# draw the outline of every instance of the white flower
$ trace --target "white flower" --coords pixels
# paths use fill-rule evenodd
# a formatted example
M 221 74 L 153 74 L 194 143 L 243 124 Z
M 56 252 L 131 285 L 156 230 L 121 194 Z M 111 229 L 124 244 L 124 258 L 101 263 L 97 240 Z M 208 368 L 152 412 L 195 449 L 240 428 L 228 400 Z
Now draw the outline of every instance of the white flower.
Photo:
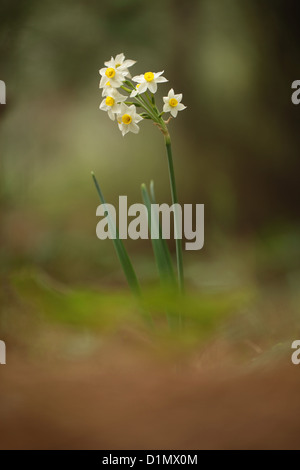
M 120 110 L 120 103 L 126 100 L 128 98 L 127 97 L 119 93 L 116 89 L 112 89 L 111 93 L 110 93 L 104 98 L 99 107 L 102 111 L 107 111 L 109 116 L 111 120 L 115 120 L 115 114 L 119 112 Z
M 108 96 L 114 91 L 112 90 L 116 90 L 116 88 L 112 87 L 109 81 L 103 86 L 102 96 Z M 99 84 L 99 88 L 101 88 L 100 86 Z
M 136 61 L 128 59 L 125 60 L 125 56 L 122 52 L 115 57 L 114 59 L 112 56 L 110 61 L 105 62 L 106 67 L 117 69 L 125 74 L 125 76 L 131 77 L 130 76 L 130 72 L 129 74 L 128 68 L 132 66 L 136 63 Z
M 126 72 L 123 72 L 117 68 L 111 67 L 106 67 L 99 70 L 101 77 L 99 88 L 103 88 L 109 81 L 111 87 L 116 88 L 120 87 L 126 78 Z
M 101 77 L 100 83 L 99 87 L 102 88 L 106 85 L 107 82 L 109 82 L 111 87 L 116 88 L 120 87 L 124 81 L 125 79 L 125 73 L 116 69 L 112 67 L 106 67 L 99 70 Z
M 138 114 L 137 114 L 135 105 L 128 106 L 123 103 L 120 106 L 119 112 L 117 115 L 117 119 L 119 128 L 122 133 L 123 136 L 129 132 L 132 132 L 136 134 L 139 132 L 139 127 L 137 123 L 144 119 Z
M 125 60 L 125 56 L 121 53 L 114 58 L 112 56 L 110 61 L 105 62 L 106 67 L 99 70 L 101 77 L 99 88 L 103 88 L 109 81 L 111 87 L 116 88 L 120 87 L 126 78 L 129 74 L 128 68 L 135 64 L 135 61 L 131 60 Z
M 132 80 L 140 84 L 139 88 L 135 90 L 131 93 L 132 97 L 145 92 L 148 88 L 151 93 L 155 93 L 157 90 L 157 83 L 167 82 L 168 80 L 164 77 L 160 76 L 165 72 L 161 71 L 163 72 L 152 73 L 154 72 L 147 72 L 143 75 L 134 76 Z
M 130 97 L 134 97 L 138 94 L 140 94 L 140 93 L 139 89 L 141 85 L 139 82 L 136 86 L 135 90 L 132 91 L 130 95 Z
M 181 102 L 182 98 L 182 94 L 174 94 L 174 89 L 172 88 L 169 92 L 167 97 L 163 98 L 165 105 L 164 103 L 163 111 L 166 112 L 170 112 L 174 119 L 177 115 L 178 111 L 180 111 L 186 109 L 186 105 L 185 107 Z

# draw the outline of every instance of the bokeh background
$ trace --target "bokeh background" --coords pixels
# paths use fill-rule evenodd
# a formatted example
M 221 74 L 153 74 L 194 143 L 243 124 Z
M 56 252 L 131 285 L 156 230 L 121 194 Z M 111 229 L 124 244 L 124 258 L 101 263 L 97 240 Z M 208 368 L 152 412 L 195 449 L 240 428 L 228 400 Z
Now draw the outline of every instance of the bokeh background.
M 149 3 L 142 0 L 0 0 L 0 78 L 7 86 L 7 105 L 0 105 L 0 339 L 6 340 L 11 367 L 6 366 L 1 389 L 3 447 L 63 446 L 65 441 L 75 448 L 89 445 L 126 448 L 135 444 L 182 448 L 183 444 L 213 448 L 220 444 L 252 448 L 255 437 L 257 445 L 288 446 L 298 433 L 295 369 L 286 381 L 279 372 L 272 381 L 254 383 L 250 377 L 245 387 L 236 388 L 235 378 L 225 393 L 218 382 L 211 390 L 204 378 L 196 393 L 194 380 L 205 367 L 236 365 L 270 367 L 278 359 L 290 365 L 291 343 L 300 335 L 300 258 L 299 189 L 300 107 L 291 104 L 292 82 L 300 78 L 299 51 L 300 3 L 296 0 L 153 0 Z M 94 170 L 107 201 L 117 205 L 119 195 L 127 195 L 129 204 L 141 202 L 140 185 L 155 180 L 157 201 L 171 203 L 167 164 L 162 135 L 149 121 L 142 122 L 140 134 L 122 137 L 115 124 L 100 109 L 99 70 L 105 61 L 121 52 L 138 63 L 131 69 L 133 74 L 163 70 L 170 83 L 160 85 L 157 95 L 158 104 L 172 86 L 188 108 L 170 123 L 179 199 L 180 203 L 205 203 L 205 246 L 201 251 L 183 253 L 188 294 L 183 304 L 167 304 L 167 308 L 181 310 L 192 322 L 181 343 L 175 334 L 175 345 L 193 346 L 187 369 L 192 373 L 182 381 L 135 362 L 145 349 L 161 359 L 175 350 L 174 342 L 156 337 L 142 326 L 110 240 L 101 241 L 96 238 L 96 208 L 99 203 L 90 172 Z M 125 241 L 142 286 L 152 290 L 157 274 L 150 241 Z M 166 298 L 150 290 L 148 304 L 155 313 L 166 308 Z M 203 332 L 209 325 L 214 333 L 202 347 Z M 219 438 L 210 424 L 215 409 Z M 172 425 L 174 410 L 180 414 L 178 427 Z M 129 344 L 135 348 L 133 356 L 123 352 Z M 67 359 L 67 366 L 58 373 L 57 364 Z M 72 423 L 77 423 L 84 434 L 79 436 Z M 160 414 L 170 426 L 161 428 Z M 41 371 L 48 363 L 47 378 Z M 103 375 L 94 380 L 96 369 Z M 133 420 L 130 434 L 126 423 Z M 182 362 L 184 347 L 178 353 Z M 175 259 L 174 244 L 169 244 Z
M 7 84 L 7 105 L 0 108 L 1 188 L 1 271 L 5 272 L 26 265 L 34 265 L 65 281 L 123 282 L 111 242 L 100 242 L 95 235 L 97 199 L 89 171 L 95 170 L 107 200 L 116 204 L 120 195 L 128 195 L 129 203 L 141 201 L 140 184 L 154 178 L 159 201 L 170 202 L 168 175 L 162 137 L 149 122 L 143 122 L 139 135 L 122 138 L 117 128 L 98 107 L 101 100 L 98 70 L 110 56 L 121 52 L 138 61 L 133 70 L 134 75 L 148 70 L 164 70 L 169 82 L 158 89 L 158 101 L 172 87 L 183 94 L 187 110 L 171 123 L 177 181 L 181 203 L 205 203 L 205 248 L 199 253 L 186 253 L 186 263 L 203 265 L 211 258 L 217 260 L 230 253 L 225 263 L 229 269 L 250 246 L 253 258 L 257 256 L 266 275 L 279 275 L 287 269 L 299 273 L 299 207 L 299 109 L 291 103 L 291 83 L 299 77 L 299 6 L 297 1 L 192 0 L 184 3 L 176 0 L 144 2 L 140 0 L 117 1 L 14 1 L 2 0 L 0 10 L 0 62 L 1 78 Z M 140 241 L 127 244 L 131 254 L 139 258 L 139 276 L 155 276 L 155 266 L 146 260 L 151 253 L 151 244 Z
M 1 261 L 2 270 L 25 263 L 34 263 L 66 279 L 71 277 L 80 280 L 99 275 L 113 249 L 109 243 L 99 242 L 95 236 L 95 210 L 97 199 L 89 174 L 91 168 L 96 172 L 108 200 L 116 203 L 118 194 L 126 194 L 132 202 L 140 201 L 140 184 L 154 178 L 160 201 L 170 200 L 167 170 L 162 138 L 154 127 L 145 122 L 139 135 L 122 139 L 117 129 L 98 108 L 101 99 L 98 70 L 109 57 L 121 51 L 138 61 L 133 73 L 164 69 L 172 87 L 183 93 L 188 110 L 171 123 L 180 201 L 206 204 L 206 243 L 199 259 L 214 251 L 218 245 L 251 237 L 269 251 L 269 240 L 276 240 L 274 249 L 284 249 L 294 263 L 298 236 L 299 109 L 291 103 L 291 82 L 298 78 L 299 6 L 296 1 L 281 2 L 192 0 L 186 4 L 176 0 L 146 3 L 138 0 L 120 1 L 5 1 L 1 3 L 0 63 L 1 77 L 7 84 L 7 105 L 1 108 L 1 192 L 2 226 Z M 134 252 L 143 252 L 148 249 L 137 241 L 129 249 Z M 162 96 L 170 89 L 168 84 L 160 87 L 158 94 Z

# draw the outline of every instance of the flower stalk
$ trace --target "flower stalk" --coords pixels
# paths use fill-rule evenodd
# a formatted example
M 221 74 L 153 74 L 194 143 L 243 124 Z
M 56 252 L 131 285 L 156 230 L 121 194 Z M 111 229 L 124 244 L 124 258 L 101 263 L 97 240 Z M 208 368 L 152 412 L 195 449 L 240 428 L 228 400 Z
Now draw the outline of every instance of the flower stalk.
M 165 137 L 165 142 L 167 153 L 170 183 L 171 189 L 172 203 L 175 204 L 174 215 L 174 219 L 175 233 L 178 233 L 179 217 L 177 207 L 178 201 L 176 183 L 172 152 L 171 141 L 169 133 Z M 177 237 L 175 240 L 176 246 L 177 269 L 178 275 L 178 279 L 179 289 L 182 294 L 184 291 L 184 276 L 183 265 L 182 244 L 182 239 Z

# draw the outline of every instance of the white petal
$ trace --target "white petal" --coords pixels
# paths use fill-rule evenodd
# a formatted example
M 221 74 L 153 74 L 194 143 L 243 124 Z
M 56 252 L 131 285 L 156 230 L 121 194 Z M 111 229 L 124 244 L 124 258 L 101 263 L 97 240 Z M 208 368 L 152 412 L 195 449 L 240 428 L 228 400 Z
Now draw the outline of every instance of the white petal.
M 102 96 L 110 96 L 112 95 L 114 90 L 116 90 L 116 89 L 106 85 L 104 85 L 103 89 Z
M 164 77 L 159 77 L 155 79 L 156 83 L 160 83 L 167 82 L 169 81 Z
M 123 81 L 123 80 L 119 78 L 113 77 L 114 78 L 110 78 L 109 81 L 111 85 L 113 88 L 117 88 L 121 86 Z
M 107 69 L 107 67 L 103 67 L 105 68 L 101 68 L 99 71 L 99 74 L 103 76 L 103 74 L 104 76 Z
M 128 127 L 130 128 L 130 131 L 136 134 L 138 133 L 140 129 L 138 125 L 136 123 L 132 122 L 133 123 L 130 123 Z
M 177 109 L 176 108 L 172 108 L 170 112 L 171 112 L 171 114 L 175 119 L 178 113 Z
M 115 62 L 113 58 L 111 56 L 111 60 L 109 61 L 104 62 L 104 63 L 108 69 L 110 67 L 114 68 L 115 66 Z
M 119 53 L 121 54 L 116 55 L 115 60 L 116 63 L 118 63 L 122 64 L 124 62 L 125 58 L 125 57 L 124 53 Z
M 125 101 L 127 98 L 127 96 L 125 96 L 120 93 L 119 93 L 117 89 L 113 89 L 112 96 L 115 100 L 115 101 L 122 102 L 120 101 Z
M 118 97 L 117 100 L 118 102 L 122 102 L 127 100 L 128 97 L 123 95 L 122 95 Z
M 110 119 L 114 121 L 115 119 L 115 114 L 111 111 L 113 110 L 108 110 L 108 115 L 110 118 Z
M 147 90 L 148 86 L 147 87 L 148 83 L 149 82 L 145 82 L 141 83 L 137 90 L 138 92 L 138 94 L 142 94 L 143 93 Z
M 106 106 L 107 106 L 105 103 L 105 98 L 101 103 L 99 107 L 99 109 L 104 110 L 102 111 L 106 111 L 107 110 Z
M 133 90 L 130 95 L 130 97 L 134 97 L 138 94 L 137 90 Z
M 136 61 L 127 59 L 127 61 L 126 59 L 122 65 L 122 66 L 126 66 L 124 67 L 128 68 L 132 66 L 136 63 Z
M 169 97 L 163 97 L 163 99 L 164 103 L 168 103 L 169 101 Z
M 120 104 L 115 103 L 111 108 L 111 111 L 116 114 L 119 114 L 120 110 Z
M 120 108 L 120 113 L 121 115 L 125 114 L 128 110 L 128 106 L 123 103 L 121 103 Z
M 154 81 L 150 82 L 148 82 L 148 87 L 151 92 L 152 93 L 156 93 L 157 89 L 157 83 Z
M 134 120 L 136 123 L 142 121 L 143 119 L 140 115 L 136 113 L 134 119 Z
M 186 109 L 186 105 L 185 107 L 182 103 L 179 103 L 176 107 L 177 110 L 180 111 Z
M 132 80 L 138 83 L 143 83 L 141 82 L 145 81 L 144 77 L 143 75 L 139 75 L 134 77 L 133 76 Z
M 164 103 L 163 110 L 165 113 L 167 112 L 170 112 L 170 107 L 168 103 L 166 103 L 165 105 Z
M 173 88 L 171 89 L 170 90 L 168 94 L 169 99 L 175 98 L 174 97 L 174 89 Z
M 101 78 L 99 87 L 101 88 L 104 87 L 108 80 L 108 79 L 105 74 L 104 76 L 101 77 L 103 78 Z
M 177 94 L 173 96 L 175 97 L 175 99 L 179 102 L 181 102 L 183 95 L 181 94 Z
M 117 66 L 117 71 L 120 72 L 121 72 L 125 75 L 127 76 L 129 72 L 128 71 L 127 67 L 123 64 L 121 65 L 118 67 Z
M 165 71 L 161 71 L 161 72 L 154 73 L 154 77 L 155 79 L 161 76 L 164 72 Z

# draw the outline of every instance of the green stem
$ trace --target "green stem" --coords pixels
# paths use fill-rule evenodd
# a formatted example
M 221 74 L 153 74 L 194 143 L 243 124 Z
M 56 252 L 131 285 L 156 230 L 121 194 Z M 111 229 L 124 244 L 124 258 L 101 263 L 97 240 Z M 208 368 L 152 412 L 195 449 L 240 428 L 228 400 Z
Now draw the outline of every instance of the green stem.
M 120 87 L 127 92 L 130 93 L 131 93 L 132 90 L 131 90 L 127 88 L 123 85 Z
M 147 98 L 152 108 L 154 108 L 154 104 L 151 98 L 148 93 L 148 90 L 147 92 L 146 90 L 145 95 Z
M 174 167 L 172 154 L 171 141 L 168 131 L 165 135 L 165 141 L 167 152 L 169 172 L 170 182 L 171 188 L 172 204 L 178 204 L 177 190 L 176 187 Z M 176 241 L 176 254 L 177 260 L 178 280 L 180 292 L 184 292 L 184 281 L 183 266 L 182 245 L 182 241 L 180 238 L 176 238 L 175 243 Z M 179 226 L 178 214 L 177 210 L 174 210 L 174 223 L 175 227 Z
M 125 80 L 123 83 L 127 85 L 128 86 L 129 86 L 133 89 L 135 89 L 135 87 L 130 80 Z
M 154 109 L 150 107 L 147 102 L 143 99 L 141 95 L 136 95 L 135 98 L 141 105 L 145 110 L 151 117 L 153 120 L 154 121 L 158 123 L 159 122 L 156 115 L 154 114 L 153 110 Z
M 159 116 L 160 112 L 159 112 L 157 107 L 155 103 L 155 98 L 153 94 L 152 93 L 150 98 L 148 91 L 147 93 L 147 90 L 146 93 L 145 93 L 148 99 L 151 106 L 159 118 Z

